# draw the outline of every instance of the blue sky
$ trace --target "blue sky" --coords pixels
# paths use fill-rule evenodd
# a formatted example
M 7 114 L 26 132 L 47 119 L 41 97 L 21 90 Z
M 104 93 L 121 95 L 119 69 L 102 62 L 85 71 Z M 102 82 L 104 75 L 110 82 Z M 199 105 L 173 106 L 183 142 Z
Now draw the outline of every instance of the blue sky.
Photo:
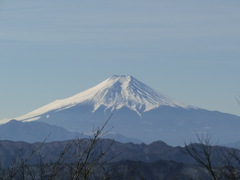
M 240 0 L 203 0 L 199 1 L 187 0 L 147 0 L 123 0 L 119 1 L 105 0 L 94 0 L 90 1 L 78 0 L 43 0 L 39 1 L 29 0 L 0 0 L 0 119 L 15 117 L 25 114 L 54 100 L 68 97 L 91 87 L 114 74 L 127 74 L 133 76 L 157 90 L 181 102 L 211 110 L 216 110 L 240 115 L 240 108 L 234 97 L 240 95 L 240 11 Z

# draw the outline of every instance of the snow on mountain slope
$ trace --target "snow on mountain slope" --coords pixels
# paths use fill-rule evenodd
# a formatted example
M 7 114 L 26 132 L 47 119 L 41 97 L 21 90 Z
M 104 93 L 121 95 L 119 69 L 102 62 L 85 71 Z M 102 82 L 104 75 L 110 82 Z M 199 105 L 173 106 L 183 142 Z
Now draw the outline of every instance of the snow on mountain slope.
M 160 93 L 141 82 L 131 76 L 118 76 L 116 75 L 107 79 L 94 87 L 91 88 L 71 97 L 61 100 L 57 100 L 51 103 L 29 113 L 23 116 L 16 118 L 18 120 L 28 121 L 37 120 L 40 115 L 50 111 L 60 111 L 77 105 L 83 103 L 87 103 L 93 106 L 92 112 L 95 112 L 100 106 L 104 106 L 106 110 L 107 109 L 113 110 L 117 110 L 123 107 L 127 107 L 141 115 L 141 113 L 154 109 L 160 106 L 166 106 L 187 108 L 191 108 L 193 107 L 178 102 Z

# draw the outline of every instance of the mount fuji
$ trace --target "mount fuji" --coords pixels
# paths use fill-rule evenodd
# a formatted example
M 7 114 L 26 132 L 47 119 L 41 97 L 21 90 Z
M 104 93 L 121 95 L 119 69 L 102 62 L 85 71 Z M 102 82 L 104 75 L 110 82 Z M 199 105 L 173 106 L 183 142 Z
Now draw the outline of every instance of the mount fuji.
M 112 113 L 113 115 L 105 128 L 113 134 L 120 134 L 130 138 L 136 138 L 148 143 L 158 140 L 162 140 L 172 145 L 182 145 L 185 141 L 194 140 L 196 137 L 196 133 L 208 133 L 217 141 L 221 143 L 228 143 L 238 141 L 240 136 L 240 117 L 233 115 L 214 111 L 210 111 L 181 103 L 153 89 L 131 76 L 114 76 L 109 78 L 97 85 L 74 96 L 64 99 L 55 101 L 20 117 L 14 119 L 25 122 L 32 121 L 37 121 L 59 126 L 65 128 L 70 131 L 79 132 L 90 135 L 94 129 L 103 125 Z
M 109 110 L 112 112 L 120 109 L 125 107 L 131 110 L 136 112 L 140 117 L 142 113 L 157 108 L 161 106 L 180 107 L 185 108 L 190 108 L 190 106 L 185 105 L 174 100 L 154 90 L 131 76 L 118 76 L 116 75 L 107 79 L 101 83 L 96 86 L 78 94 L 66 99 L 61 100 L 57 100 L 47 105 L 29 113 L 23 116 L 15 118 L 19 120 L 30 121 L 39 119 L 44 114 L 54 111 L 60 111 L 78 106 L 82 104 L 87 104 L 92 107 L 91 112 L 93 113 L 102 107 L 104 108 L 104 111 Z M 46 115 L 47 119 L 50 116 Z

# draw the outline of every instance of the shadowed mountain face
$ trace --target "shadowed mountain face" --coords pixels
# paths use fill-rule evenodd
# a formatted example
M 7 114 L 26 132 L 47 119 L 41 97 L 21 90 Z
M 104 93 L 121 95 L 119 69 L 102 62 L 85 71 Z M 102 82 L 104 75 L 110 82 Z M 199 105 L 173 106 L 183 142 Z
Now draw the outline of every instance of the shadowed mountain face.
M 161 141 L 157 141 L 152 143 L 148 145 L 144 144 L 121 143 L 107 139 L 102 139 L 97 141 L 94 147 L 93 152 L 97 153 L 107 150 L 106 154 L 102 160 L 111 159 L 110 163 L 111 162 L 116 162 L 128 160 L 133 161 L 139 161 L 149 163 L 154 162 L 160 160 L 170 161 L 174 161 L 179 163 L 190 164 L 196 164 L 196 162 L 186 151 L 185 147 L 179 147 L 181 146 L 174 147 L 170 146 L 165 143 Z M 12 159 L 16 157 L 24 159 L 31 153 L 33 149 L 40 147 L 37 152 L 31 157 L 30 164 L 34 164 L 37 162 L 39 154 L 45 155 L 43 160 L 47 163 L 56 160 L 61 153 L 70 143 L 69 150 L 65 153 L 67 157 L 72 155 L 72 158 L 69 158 L 70 162 L 74 160 L 73 152 L 78 148 L 79 143 L 82 145 L 79 151 L 83 151 L 91 141 L 88 139 L 82 139 L 80 140 L 76 140 L 60 141 L 45 143 L 33 143 L 33 144 L 22 142 L 0 141 L 0 163 L 6 167 L 12 163 Z M 220 158 L 221 152 L 231 152 L 233 149 L 219 146 L 214 146 L 213 157 L 217 159 L 212 159 L 213 165 L 221 163 L 219 160 Z M 201 145 L 195 144 L 191 144 L 192 147 L 193 145 L 196 149 L 201 148 Z M 235 153 L 240 154 L 239 150 L 235 149 Z
M 103 168 L 98 168 L 93 179 L 103 179 L 97 177 L 102 175 L 107 172 L 111 180 L 112 179 L 130 179 L 130 177 L 134 177 L 134 179 L 150 179 L 154 180 L 163 179 L 181 179 L 185 180 L 196 179 L 209 179 L 206 171 L 194 164 L 195 162 L 191 157 L 187 155 L 184 148 L 180 147 L 172 147 L 161 141 L 154 142 L 148 145 L 144 144 L 123 143 L 115 142 L 106 139 L 95 142 L 97 143 L 93 147 L 91 157 L 107 150 L 105 155 L 101 160 L 101 162 L 107 162 L 103 164 Z M 35 175 L 38 175 L 39 167 L 39 158 L 42 157 L 41 162 L 45 162 L 45 173 L 47 174 L 48 170 L 51 172 L 50 164 L 57 161 L 62 152 L 65 152 L 63 156 L 64 161 L 60 161 L 62 164 L 60 174 L 61 179 L 72 179 L 68 177 L 69 167 L 65 164 L 72 165 L 76 160 L 76 148 L 78 153 L 84 152 L 91 140 L 87 139 L 83 139 L 79 140 L 76 140 L 46 143 L 37 143 L 31 144 L 23 142 L 0 141 L 0 162 L 2 170 L 7 168 L 12 165 L 12 161 L 14 158 L 17 162 L 21 162 L 27 159 L 32 152 L 34 152 L 29 159 L 25 162 L 25 166 L 34 168 Z M 69 147 L 66 152 L 66 147 Z M 33 150 L 38 149 L 37 152 Z
M 195 140 L 197 133 L 201 134 L 208 133 L 213 137 L 213 141 L 225 144 L 239 140 L 240 134 L 240 117 L 220 112 L 210 111 L 187 105 L 178 102 L 169 97 L 162 94 L 134 78 L 130 76 L 113 76 L 94 87 L 89 89 L 69 98 L 55 101 L 49 104 L 16 119 L 22 121 L 37 121 L 59 126 L 66 128 L 69 131 L 77 131 L 85 134 L 89 134 L 95 129 L 102 126 L 112 113 L 113 115 L 105 129 L 109 130 L 113 133 L 120 134 L 132 138 L 136 138 L 148 143 L 158 140 L 162 140 L 172 145 L 183 145 L 185 141 Z
M 116 157 L 111 161 L 115 162 L 125 160 L 139 161 L 146 162 L 153 162 L 157 160 L 174 160 L 178 162 L 184 162 L 189 163 L 194 162 L 190 157 L 181 152 L 185 149 L 181 147 L 172 147 L 161 141 L 154 142 L 148 145 L 144 144 L 121 143 L 107 139 L 102 139 L 96 143 L 94 151 L 103 151 L 108 149 L 107 153 L 104 158 L 107 159 L 112 157 Z M 19 156 L 24 159 L 32 150 L 37 147 L 41 147 L 38 151 L 33 157 L 31 162 L 33 164 L 39 154 L 45 154 L 45 161 L 50 162 L 56 160 L 61 153 L 68 144 L 72 144 L 70 149 L 68 151 L 69 155 L 74 152 L 79 142 L 81 145 L 81 149 L 83 150 L 90 140 L 88 139 L 82 139 L 78 140 L 61 141 L 51 142 L 42 144 L 41 142 L 32 144 L 23 142 L 0 141 L 0 163 L 5 165 L 9 165 L 14 157 Z

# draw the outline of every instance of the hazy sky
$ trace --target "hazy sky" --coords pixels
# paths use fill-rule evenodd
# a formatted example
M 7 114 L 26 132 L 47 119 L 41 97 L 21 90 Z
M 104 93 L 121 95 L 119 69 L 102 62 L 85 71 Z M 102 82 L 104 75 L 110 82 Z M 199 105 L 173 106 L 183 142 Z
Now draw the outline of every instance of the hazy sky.
M 33 0 L 0 0 L 0 119 L 17 117 L 49 103 L 54 100 L 68 97 L 87 89 L 115 74 L 127 74 L 133 76 L 157 90 L 181 102 L 211 110 L 216 110 L 240 115 L 240 107 L 234 97 L 240 96 L 240 4 L 239 0 L 143 0 L 93 0 L 89 1 L 83 0 L 43 0 L 39 1 Z

